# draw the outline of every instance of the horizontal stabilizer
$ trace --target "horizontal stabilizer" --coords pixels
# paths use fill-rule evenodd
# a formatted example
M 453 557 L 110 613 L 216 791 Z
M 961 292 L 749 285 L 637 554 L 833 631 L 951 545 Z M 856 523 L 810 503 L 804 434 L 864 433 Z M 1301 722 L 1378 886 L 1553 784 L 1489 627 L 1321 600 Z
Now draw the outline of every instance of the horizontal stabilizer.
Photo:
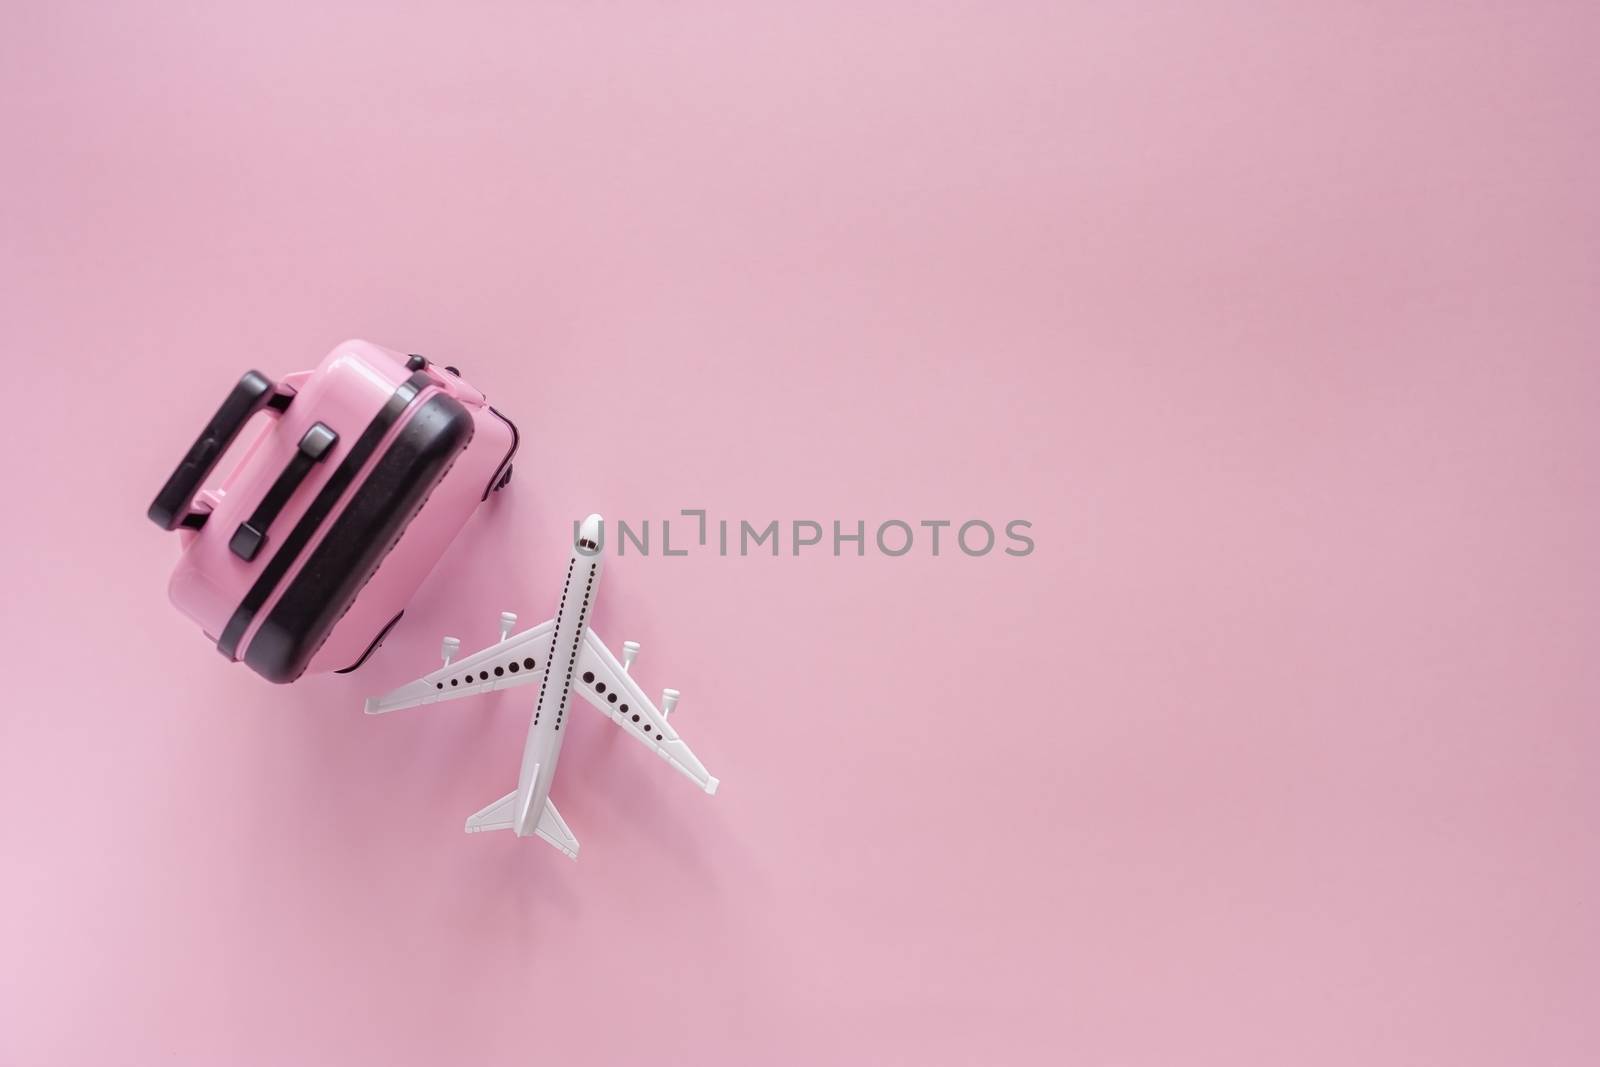
M 553 802 L 547 799 L 536 830 L 536 834 L 573 859 L 577 859 L 579 844 L 557 810 Z
M 518 792 L 515 790 L 466 819 L 465 830 L 469 833 L 498 830 L 516 830 L 518 826 L 517 818 Z M 576 859 L 580 844 L 565 823 L 552 801 L 547 799 L 532 832 L 571 858 Z
M 512 792 L 475 813 L 466 820 L 465 831 L 471 833 L 514 828 L 514 809 L 517 793 L 514 789 Z

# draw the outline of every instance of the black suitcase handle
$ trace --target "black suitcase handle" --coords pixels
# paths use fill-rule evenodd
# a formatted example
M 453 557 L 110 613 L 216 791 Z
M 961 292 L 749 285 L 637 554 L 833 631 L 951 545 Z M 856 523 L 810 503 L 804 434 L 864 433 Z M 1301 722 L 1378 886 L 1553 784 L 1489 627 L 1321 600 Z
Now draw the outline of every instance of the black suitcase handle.
M 252 370 L 243 375 L 224 400 L 148 509 L 147 515 L 157 526 L 169 531 L 182 527 L 196 529 L 204 525 L 209 513 L 192 510 L 192 504 L 203 483 L 252 415 L 264 409 L 276 414 L 285 411 L 295 395 L 291 388 L 277 385 L 258 371 Z
M 301 439 L 294 454 L 249 518 L 238 526 L 229 543 L 230 550 L 237 556 L 247 562 L 253 561 L 266 539 L 268 530 L 286 504 L 315 465 L 323 461 L 332 447 L 338 440 L 338 434 L 319 420 L 312 426 Z

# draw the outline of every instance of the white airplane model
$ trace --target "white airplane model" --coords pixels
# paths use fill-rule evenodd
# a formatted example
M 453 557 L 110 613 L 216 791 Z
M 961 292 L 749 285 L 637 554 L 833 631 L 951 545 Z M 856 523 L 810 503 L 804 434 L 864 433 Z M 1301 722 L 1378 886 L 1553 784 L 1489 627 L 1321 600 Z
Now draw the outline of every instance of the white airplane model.
M 720 785 L 666 721 L 681 695 L 674 689 L 664 689 L 661 710 L 654 706 L 628 673 L 640 645 L 625 641 L 620 663 L 586 622 L 601 576 L 600 515 L 590 515 L 582 524 L 570 559 L 562 597 L 554 618 L 513 636 L 516 615 L 502 612 L 500 641 L 459 661 L 452 660 L 461 642 L 446 636 L 442 650 L 444 667 L 382 696 L 367 699 L 366 713 L 377 714 L 538 682 L 539 686 L 516 789 L 466 819 L 466 832 L 511 829 L 521 838 L 535 833 L 575 860 L 579 845 L 549 797 L 562 741 L 565 716 L 573 691 L 581 695 L 711 795 Z

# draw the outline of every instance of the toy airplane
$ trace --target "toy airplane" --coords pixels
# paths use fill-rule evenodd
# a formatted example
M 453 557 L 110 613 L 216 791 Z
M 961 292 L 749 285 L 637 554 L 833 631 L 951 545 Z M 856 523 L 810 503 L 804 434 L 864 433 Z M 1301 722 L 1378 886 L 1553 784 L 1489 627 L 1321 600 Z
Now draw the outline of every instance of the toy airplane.
M 597 593 L 603 565 L 599 549 L 601 516 L 591 514 L 581 525 L 569 563 L 562 597 L 554 618 L 513 636 L 516 615 L 502 613 L 500 641 L 455 663 L 460 641 L 446 636 L 442 650 L 445 667 L 365 703 L 367 714 L 379 714 L 521 685 L 539 684 L 516 789 L 466 819 L 466 832 L 511 829 L 521 838 L 535 833 L 575 860 L 579 844 L 548 797 L 556 769 L 571 692 L 577 692 L 711 795 L 719 785 L 666 721 L 681 695 L 674 689 L 664 689 L 661 710 L 655 707 L 627 672 L 640 650 L 637 642 L 624 642 L 620 663 L 586 622 Z

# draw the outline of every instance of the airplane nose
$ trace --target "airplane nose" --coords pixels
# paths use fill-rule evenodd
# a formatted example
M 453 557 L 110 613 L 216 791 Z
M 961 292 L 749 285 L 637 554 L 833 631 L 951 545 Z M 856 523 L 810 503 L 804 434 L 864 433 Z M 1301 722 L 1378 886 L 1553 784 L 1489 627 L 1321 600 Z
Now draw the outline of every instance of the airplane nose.
M 602 517 L 598 514 L 590 514 L 580 525 L 578 536 L 578 546 L 591 550 L 595 549 L 599 543 L 602 523 Z

